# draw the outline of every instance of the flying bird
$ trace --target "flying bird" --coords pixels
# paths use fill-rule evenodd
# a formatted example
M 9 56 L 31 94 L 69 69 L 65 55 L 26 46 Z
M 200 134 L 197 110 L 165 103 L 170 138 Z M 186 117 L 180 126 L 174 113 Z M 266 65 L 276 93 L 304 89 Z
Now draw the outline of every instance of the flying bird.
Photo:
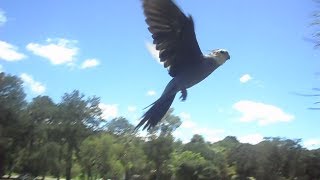
M 144 125 L 143 130 L 152 128 L 159 123 L 170 107 L 177 93 L 181 92 L 180 100 L 185 101 L 187 97 L 187 89 L 200 82 L 211 74 L 216 69 L 227 61 L 231 57 L 226 49 L 215 49 L 205 56 L 201 51 L 196 38 L 193 19 L 190 15 L 186 16 L 172 0 L 142 0 L 144 13 L 148 27 L 148 30 L 152 33 L 153 43 L 159 52 L 159 57 L 165 68 L 167 68 L 169 74 L 172 78 L 170 82 L 167 85 L 159 99 L 146 108 L 150 107 L 141 118 L 139 124 L 135 127 L 135 131 Z

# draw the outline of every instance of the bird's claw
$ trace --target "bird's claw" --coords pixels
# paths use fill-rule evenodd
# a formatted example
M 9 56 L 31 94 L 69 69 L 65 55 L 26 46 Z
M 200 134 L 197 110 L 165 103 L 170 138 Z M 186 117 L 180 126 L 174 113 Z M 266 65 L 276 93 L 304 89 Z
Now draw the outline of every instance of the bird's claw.
M 181 92 L 181 96 L 180 97 L 181 101 L 185 101 L 187 97 L 187 90 L 186 89 L 182 89 Z

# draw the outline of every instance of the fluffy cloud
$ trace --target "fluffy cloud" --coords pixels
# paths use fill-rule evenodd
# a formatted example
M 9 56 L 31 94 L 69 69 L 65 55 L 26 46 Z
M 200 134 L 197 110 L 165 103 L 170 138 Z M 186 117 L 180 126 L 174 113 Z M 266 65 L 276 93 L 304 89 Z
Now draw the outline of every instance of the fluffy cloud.
M 140 121 L 139 115 L 140 117 L 140 113 L 137 112 L 137 107 L 133 105 L 129 105 L 128 107 L 127 105 L 127 111 L 124 116 L 129 119 L 130 119 L 134 120 L 134 124 L 138 123 L 139 119 Z
M 160 51 L 156 50 L 156 46 L 153 44 L 149 42 L 146 42 L 145 44 L 148 51 L 151 55 L 159 64 L 163 64 L 164 63 L 160 62 L 159 53 L 159 52 Z
M 190 120 L 184 120 L 181 125 L 182 128 L 194 128 L 196 125 L 197 124 Z
M 18 52 L 18 48 L 6 42 L 2 41 L 0 41 L 0 59 L 2 59 L 6 61 L 18 61 L 23 59 L 27 57 L 23 54 Z
M 20 77 L 24 82 L 27 87 L 30 87 L 31 91 L 37 94 L 41 94 L 45 92 L 46 89 L 44 85 L 39 82 L 36 81 L 32 78 L 33 77 L 25 73 L 22 73 L 20 76 Z
M 72 64 L 75 60 L 75 56 L 76 56 L 78 52 L 78 48 L 76 46 L 77 41 L 59 38 L 57 39 L 47 39 L 45 44 L 31 43 L 30 43 L 26 46 L 27 50 L 31 51 L 32 52 L 36 55 L 46 58 L 54 65 L 68 64 Z
M 84 61 L 81 65 L 81 69 L 85 69 L 94 67 L 99 65 L 101 63 L 96 59 L 88 59 Z
M 174 133 L 175 137 L 179 138 L 180 139 L 185 143 L 189 141 L 193 134 L 199 134 L 203 136 L 206 140 L 212 142 L 216 142 L 220 140 L 222 140 L 222 135 L 225 131 L 222 129 L 216 129 L 199 127 L 192 119 L 190 114 L 185 112 L 178 114 L 182 121 L 181 128 Z
M 252 145 L 257 144 L 264 140 L 264 138 L 261 134 L 255 133 L 257 134 L 251 134 L 243 136 L 242 136 L 238 138 L 241 143 L 247 143 L 252 144 L 254 144 Z
M 251 122 L 256 121 L 261 125 L 266 125 L 279 122 L 289 122 L 293 120 L 294 116 L 285 112 L 280 108 L 273 105 L 266 104 L 258 102 L 251 101 L 245 100 L 243 100 L 238 102 L 233 105 L 233 108 L 239 112 L 242 113 L 242 117 L 240 119 L 241 122 Z
M 156 91 L 152 90 L 148 90 L 150 91 L 147 91 L 147 96 L 155 96 L 156 95 Z
M 7 22 L 7 17 L 6 19 L 5 12 L 1 10 L 0 11 L 0 26 L 3 25 Z
M 190 128 L 188 129 L 196 127 L 196 123 L 191 120 L 191 115 L 189 113 L 183 112 L 181 113 L 180 113 L 179 117 L 181 118 L 182 122 L 181 127 L 184 128 Z
M 315 149 L 316 149 L 320 148 L 320 139 L 309 139 L 303 142 L 303 146 L 310 150 Z
M 240 77 L 240 81 L 241 83 L 245 83 L 251 80 L 252 78 L 249 74 L 245 74 Z
M 184 143 L 188 143 L 191 139 L 194 134 L 198 134 L 204 137 L 205 140 L 213 143 L 219 141 L 223 139 L 223 134 L 225 131 L 221 129 L 202 128 L 194 127 L 196 128 L 185 128 L 181 127 L 173 133 L 174 137 L 179 139 Z
M 116 104 L 107 104 L 101 103 L 100 102 L 99 107 L 102 111 L 102 116 L 101 114 L 102 119 L 108 120 L 110 118 L 114 118 L 118 116 L 118 105 Z
M 135 112 L 137 110 L 136 106 L 128 106 L 127 110 L 129 111 L 127 112 Z
M 204 136 L 205 139 L 213 143 L 214 142 L 216 142 L 221 140 L 224 138 L 221 135 L 226 131 L 222 129 L 218 129 L 204 128 L 196 127 L 191 130 L 191 132 L 194 134 L 199 134 L 203 136 Z

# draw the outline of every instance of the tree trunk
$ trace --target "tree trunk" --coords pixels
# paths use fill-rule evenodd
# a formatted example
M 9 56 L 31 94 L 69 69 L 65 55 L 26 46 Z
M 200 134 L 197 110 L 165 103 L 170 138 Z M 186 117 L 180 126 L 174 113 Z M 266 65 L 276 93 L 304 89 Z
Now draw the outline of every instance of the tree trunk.
M 92 178 L 91 168 L 89 168 L 87 172 L 87 179 L 89 180 L 93 179 Z
M 5 154 L 3 150 L 1 150 L 5 148 L 0 145 L 0 176 L 1 178 L 4 174 L 4 162 Z
M 125 171 L 125 178 L 123 179 L 127 180 L 131 179 L 129 178 L 129 174 L 130 174 L 128 169 L 126 170 Z
M 161 164 L 159 163 L 157 163 L 156 168 L 156 180 L 160 180 L 161 176 Z
M 72 162 L 72 154 L 73 150 L 71 146 L 72 145 L 68 145 L 68 149 L 66 157 L 66 180 L 71 180 L 71 176 Z
M 63 154 L 62 150 L 63 144 L 59 144 L 62 145 L 60 147 L 58 160 L 60 165 L 62 164 L 62 152 Z M 57 180 L 60 180 L 61 169 L 63 169 L 59 167 L 58 169 L 57 176 Z

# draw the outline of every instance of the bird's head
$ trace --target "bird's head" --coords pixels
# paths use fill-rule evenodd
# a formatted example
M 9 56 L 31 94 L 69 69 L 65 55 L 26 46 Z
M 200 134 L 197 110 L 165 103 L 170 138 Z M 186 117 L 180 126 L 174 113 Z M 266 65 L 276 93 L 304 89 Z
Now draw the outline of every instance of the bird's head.
M 221 65 L 226 62 L 226 61 L 230 59 L 230 56 L 227 50 L 223 49 L 216 49 L 212 51 L 211 51 L 207 56 L 214 59 L 219 65 Z

